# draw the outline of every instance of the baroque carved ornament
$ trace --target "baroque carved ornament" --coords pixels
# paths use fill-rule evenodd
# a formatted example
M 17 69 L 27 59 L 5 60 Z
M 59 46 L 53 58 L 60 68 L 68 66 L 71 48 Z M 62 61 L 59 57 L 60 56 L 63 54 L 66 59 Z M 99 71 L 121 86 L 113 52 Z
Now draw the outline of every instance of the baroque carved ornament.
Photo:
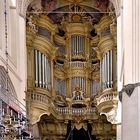
M 19 13 L 21 16 L 25 18 L 26 16 L 27 9 L 30 4 L 31 3 L 35 0 L 18 0 L 18 5 Z M 121 0 L 110 0 L 110 1 L 113 5 L 115 8 L 116 17 L 117 16 L 121 15 L 120 14 Z M 77 0 L 78 2 L 82 2 L 82 0 Z M 67 2 L 72 1 L 74 0 L 70 0 Z M 98 0 L 97 1 L 98 3 Z

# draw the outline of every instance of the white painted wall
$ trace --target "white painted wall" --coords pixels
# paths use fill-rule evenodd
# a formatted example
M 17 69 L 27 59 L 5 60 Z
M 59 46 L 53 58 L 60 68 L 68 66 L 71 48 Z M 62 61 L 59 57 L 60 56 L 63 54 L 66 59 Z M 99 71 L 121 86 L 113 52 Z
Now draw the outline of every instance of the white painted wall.
M 25 19 L 19 16 L 18 9 L 15 2 L 16 2 L 16 0 L 8 1 L 8 6 L 7 4 L 8 12 L 7 20 L 8 24 L 8 50 L 9 58 L 8 62 L 9 66 L 9 75 L 14 86 L 18 97 L 18 99 L 21 103 L 25 105 L 25 100 L 24 102 L 25 97 L 25 93 L 24 92 L 26 89 L 26 66 L 26 49 L 25 30 Z M 4 5 L 4 0 L 1 0 L 0 3 L 0 45 L 0 65 L 6 66 L 5 65 L 6 61 L 5 54 L 5 28 Z

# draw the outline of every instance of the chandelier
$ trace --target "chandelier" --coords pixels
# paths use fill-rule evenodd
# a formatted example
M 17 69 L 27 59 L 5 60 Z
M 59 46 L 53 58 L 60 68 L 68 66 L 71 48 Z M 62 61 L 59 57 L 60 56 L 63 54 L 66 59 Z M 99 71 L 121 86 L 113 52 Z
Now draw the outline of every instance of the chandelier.
M 10 105 L 5 103 L 6 104 L 6 108 L 2 108 L 1 106 L 0 115 L 0 140 L 25 140 L 33 139 L 31 131 L 29 131 L 28 121 L 26 117 L 20 112 L 16 112 L 13 108 L 10 107 Z M 7 98 L 9 102 L 8 92 L 9 94 L 8 83 L 8 38 L 7 21 L 7 0 L 4 0 L 4 5 L 5 11 L 4 9 L 5 21 L 5 47 L 6 65 L 6 90 L 5 90 L 7 97 Z

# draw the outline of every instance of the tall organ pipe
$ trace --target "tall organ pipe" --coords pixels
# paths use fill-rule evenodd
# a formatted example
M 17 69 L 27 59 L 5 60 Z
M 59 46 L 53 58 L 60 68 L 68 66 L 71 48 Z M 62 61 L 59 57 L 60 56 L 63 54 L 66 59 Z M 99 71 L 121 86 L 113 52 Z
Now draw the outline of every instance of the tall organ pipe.
M 39 50 L 39 87 L 43 86 L 42 85 L 41 70 L 41 52 Z
M 45 69 L 45 86 L 47 89 L 47 67 L 46 62 L 46 58 L 45 56 L 44 61 L 45 67 L 44 65 Z
M 110 50 L 110 76 L 111 88 L 113 85 L 113 78 L 112 77 L 113 73 L 112 72 L 113 68 L 112 64 L 113 60 L 112 62 L 112 57 L 113 53 L 112 55 L 112 50 Z
M 104 60 L 104 83 L 106 89 L 106 75 L 107 77 L 106 72 L 106 55 L 105 53 Z
M 107 70 L 107 77 L 108 75 L 107 80 L 107 85 L 109 89 L 110 85 L 110 77 L 109 79 L 110 75 L 110 67 L 109 54 L 109 50 L 107 53 L 107 65 L 108 63 L 107 67 L 108 65 Z
M 45 57 L 43 53 L 42 56 L 42 76 L 43 88 L 45 87 L 45 72 L 44 61 L 44 57 Z
M 104 58 L 103 56 L 102 63 L 102 84 L 104 90 Z
M 76 55 L 76 47 L 77 41 L 75 37 L 76 36 L 73 36 L 74 42 L 73 51 L 74 49 L 74 55 Z
M 34 56 L 35 60 L 35 85 L 36 87 L 40 87 L 40 88 L 42 87 L 48 89 L 52 88 L 51 87 L 51 71 L 50 64 L 48 59 L 44 54 L 37 50 L 33 51 L 36 53 L 34 53 L 35 57 Z
M 108 88 L 112 88 L 113 84 L 113 63 L 112 65 L 113 61 L 112 59 L 113 55 L 112 57 L 113 54 L 111 49 L 110 51 L 109 51 L 106 53 L 104 55 L 101 63 L 103 64 L 100 64 L 100 67 L 102 67 L 101 70 L 102 68 L 101 73 L 101 75 L 99 75 L 103 78 L 101 78 L 102 84 L 103 89 Z
M 71 50 L 72 56 L 75 55 L 79 55 L 84 54 L 85 38 L 83 36 L 77 35 L 72 35 L 71 38 Z
M 48 79 L 49 75 L 49 71 L 48 67 L 49 67 L 48 63 L 48 59 L 46 57 L 46 73 L 47 71 L 46 75 L 46 79 L 47 89 L 49 89 L 49 83 L 50 85 L 49 81 L 49 77 Z
M 81 37 L 79 37 L 79 53 L 81 56 Z
M 38 50 L 35 50 L 35 86 L 38 87 Z
M 76 56 L 78 53 L 78 36 L 76 36 Z

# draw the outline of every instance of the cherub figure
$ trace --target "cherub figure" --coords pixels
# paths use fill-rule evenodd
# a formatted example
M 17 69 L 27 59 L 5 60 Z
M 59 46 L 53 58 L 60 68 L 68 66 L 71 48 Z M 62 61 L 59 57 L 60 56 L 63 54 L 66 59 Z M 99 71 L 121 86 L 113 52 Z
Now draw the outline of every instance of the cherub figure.
M 73 100 L 83 100 L 84 99 L 83 95 L 84 93 L 80 88 L 79 86 L 76 86 L 74 91 L 73 92 Z

